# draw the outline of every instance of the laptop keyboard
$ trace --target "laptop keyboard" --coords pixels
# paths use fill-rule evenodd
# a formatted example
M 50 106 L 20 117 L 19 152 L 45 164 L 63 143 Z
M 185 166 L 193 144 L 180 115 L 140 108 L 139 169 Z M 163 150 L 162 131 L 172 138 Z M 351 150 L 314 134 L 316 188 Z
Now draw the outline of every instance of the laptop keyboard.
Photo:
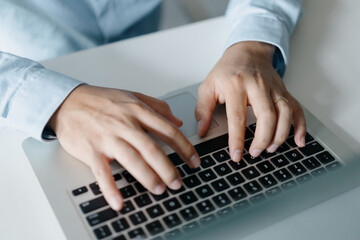
M 119 189 L 125 200 L 124 208 L 118 212 L 111 209 L 103 197 L 100 189 L 96 182 L 72 190 L 72 197 L 86 225 L 96 239 L 115 239 L 119 240 L 132 239 L 175 239 L 200 227 L 214 222 L 218 219 L 228 216 L 235 212 L 241 211 L 278 194 L 341 167 L 341 163 L 323 146 L 307 132 L 306 139 L 306 146 L 302 148 L 297 148 L 293 138 L 294 131 L 292 127 L 288 140 L 273 153 L 263 152 L 258 158 L 252 158 L 248 151 L 254 135 L 256 124 L 247 127 L 246 132 L 245 148 L 243 158 L 240 162 L 236 163 L 230 159 L 227 141 L 228 135 L 223 135 L 194 146 L 201 157 L 201 167 L 194 169 L 188 167 L 179 157 L 176 153 L 170 154 L 169 158 L 177 168 L 183 177 L 183 185 L 178 191 L 168 189 L 163 195 L 154 195 L 149 192 L 127 171 L 123 169 L 113 175 L 116 183 L 127 183 Z

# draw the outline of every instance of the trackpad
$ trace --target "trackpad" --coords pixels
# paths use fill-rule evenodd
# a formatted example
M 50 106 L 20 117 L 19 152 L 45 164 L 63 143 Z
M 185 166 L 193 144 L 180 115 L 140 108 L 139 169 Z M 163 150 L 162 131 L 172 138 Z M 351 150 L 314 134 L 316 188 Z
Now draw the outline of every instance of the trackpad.
M 197 123 L 194 114 L 195 109 L 196 105 L 196 99 L 190 93 L 186 92 L 170 97 L 164 99 L 170 106 L 171 109 L 174 115 L 183 121 L 183 125 L 180 129 L 183 134 L 187 137 L 189 137 L 193 136 L 197 134 Z M 213 119 L 210 128 L 213 128 L 217 126 Z

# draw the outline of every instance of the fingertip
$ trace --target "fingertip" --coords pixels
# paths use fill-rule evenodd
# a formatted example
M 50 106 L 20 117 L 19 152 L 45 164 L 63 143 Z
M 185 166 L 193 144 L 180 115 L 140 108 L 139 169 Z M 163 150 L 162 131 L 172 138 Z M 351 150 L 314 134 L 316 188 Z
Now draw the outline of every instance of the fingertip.
M 239 149 L 236 149 L 233 153 L 232 161 L 233 160 L 235 162 L 239 162 L 241 160 L 243 152 Z
M 117 211 L 121 210 L 121 209 L 123 206 L 123 201 L 121 196 L 117 195 L 110 197 L 109 202 L 110 207 L 114 210 Z
M 153 193 L 157 195 L 161 195 L 165 191 L 166 187 L 164 183 L 160 183 L 154 188 Z
M 194 154 L 190 159 L 190 167 L 195 168 L 199 167 L 201 162 L 199 157 L 198 154 Z

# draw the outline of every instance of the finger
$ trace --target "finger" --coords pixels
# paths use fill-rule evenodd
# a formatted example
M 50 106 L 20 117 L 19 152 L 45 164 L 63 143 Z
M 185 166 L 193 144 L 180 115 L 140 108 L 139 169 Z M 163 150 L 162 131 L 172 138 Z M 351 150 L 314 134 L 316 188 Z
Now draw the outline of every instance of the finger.
M 283 100 L 280 100 L 274 104 L 277 114 L 277 121 L 276 125 L 275 132 L 271 145 L 267 147 L 267 151 L 271 153 L 275 152 L 279 146 L 283 144 L 287 138 L 289 134 L 293 115 L 292 109 L 287 101 Z M 275 99 L 281 97 L 278 95 L 274 97 Z
M 306 121 L 305 118 L 304 113 L 301 107 L 294 98 L 293 100 L 292 98 L 291 103 L 292 105 L 294 110 L 293 115 L 294 135 L 294 140 L 297 145 L 297 146 L 302 147 L 306 146 L 305 145 L 306 125 Z
M 217 101 L 213 87 L 209 86 L 209 84 L 207 84 L 203 83 L 199 88 L 198 93 L 198 98 L 196 107 L 195 112 L 195 116 L 198 126 L 198 136 L 202 136 L 206 133 L 210 126 L 212 118 L 212 114 L 215 108 Z
M 183 122 L 173 114 L 170 107 L 165 101 L 142 94 L 133 92 L 134 96 L 154 110 L 156 112 L 175 125 L 175 126 L 180 127 L 183 125 Z
M 241 160 L 243 152 L 244 146 L 245 137 L 246 117 L 246 108 L 247 102 L 245 93 L 237 91 L 230 90 L 227 95 L 226 102 L 226 111 L 228 122 L 229 143 L 229 147 L 230 153 L 232 159 L 237 162 Z
M 146 188 L 153 193 L 158 195 L 162 194 L 165 190 L 166 186 L 160 178 L 152 169 L 146 162 L 140 154 L 129 144 L 123 140 L 119 139 L 115 141 L 111 147 L 111 151 L 113 151 L 113 155 L 116 160 L 129 171 L 130 174 L 135 178 Z
M 115 183 L 111 170 L 109 163 L 109 159 L 108 159 L 104 156 L 98 158 L 93 160 L 91 166 L 90 166 L 98 184 L 103 194 L 105 199 L 109 204 L 113 210 L 117 211 L 121 209 L 123 206 L 123 199 Z
M 195 149 L 188 139 L 182 134 L 180 130 L 176 128 L 157 115 L 150 111 L 145 111 L 142 118 L 141 123 L 144 128 L 163 141 L 167 143 L 170 147 L 176 151 L 179 155 L 189 166 L 194 168 L 199 167 L 200 163 L 200 159 Z
M 145 133 L 140 129 L 130 129 L 123 131 L 122 137 L 139 152 L 141 156 L 146 162 L 161 179 L 168 187 L 173 189 L 177 189 L 181 187 L 181 177 L 175 166 L 171 162 L 157 144 Z
M 254 138 L 249 150 L 250 154 L 254 157 L 258 157 L 264 149 L 266 149 L 272 141 L 276 124 L 276 114 L 273 103 L 269 96 L 259 92 L 253 96 L 249 96 L 249 100 L 253 108 L 255 116 L 257 118 L 255 134 Z

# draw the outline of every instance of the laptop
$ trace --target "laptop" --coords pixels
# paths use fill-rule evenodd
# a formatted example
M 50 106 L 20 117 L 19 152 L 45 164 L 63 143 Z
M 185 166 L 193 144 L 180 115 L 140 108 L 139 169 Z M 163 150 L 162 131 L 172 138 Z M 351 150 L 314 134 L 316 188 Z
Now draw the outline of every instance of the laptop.
M 57 218 L 65 234 L 68 239 L 235 239 L 239 239 L 341 193 L 360 184 L 356 171 L 360 169 L 355 163 L 356 155 L 308 111 L 304 109 L 307 122 L 306 146 L 298 149 L 293 140 L 293 128 L 285 143 L 274 153 L 263 152 L 259 158 L 252 158 L 248 152 L 256 127 L 256 119 L 250 106 L 247 110 L 247 122 L 244 158 L 238 163 L 233 162 L 229 156 L 227 126 L 224 106 L 218 106 L 215 110 L 211 126 L 206 136 L 202 138 L 197 136 L 194 112 L 199 84 L 195 84 L 168 94 L 163 97 L 169 104 L 176 116 L 183 120 L 184 124 L 180 129 L 189 140 L 193 143 L 201 158 L 201 167 L 192 170 L 164 143 L 158 142 L 183 177 L 183 187 L 178 191 L 168 190 L 163 195 L 154 195 L 150 193 L 118 163 L 113 162 L 111 166 L 116 183 L 125 200 L 125 204 L 122 210 L 118 212 L 112 210 L 106 202 L 88 166 L 70 156 L 57 141 L 49 143 L 42 143 L 30 138 L 23 142 L 23 148 Z

